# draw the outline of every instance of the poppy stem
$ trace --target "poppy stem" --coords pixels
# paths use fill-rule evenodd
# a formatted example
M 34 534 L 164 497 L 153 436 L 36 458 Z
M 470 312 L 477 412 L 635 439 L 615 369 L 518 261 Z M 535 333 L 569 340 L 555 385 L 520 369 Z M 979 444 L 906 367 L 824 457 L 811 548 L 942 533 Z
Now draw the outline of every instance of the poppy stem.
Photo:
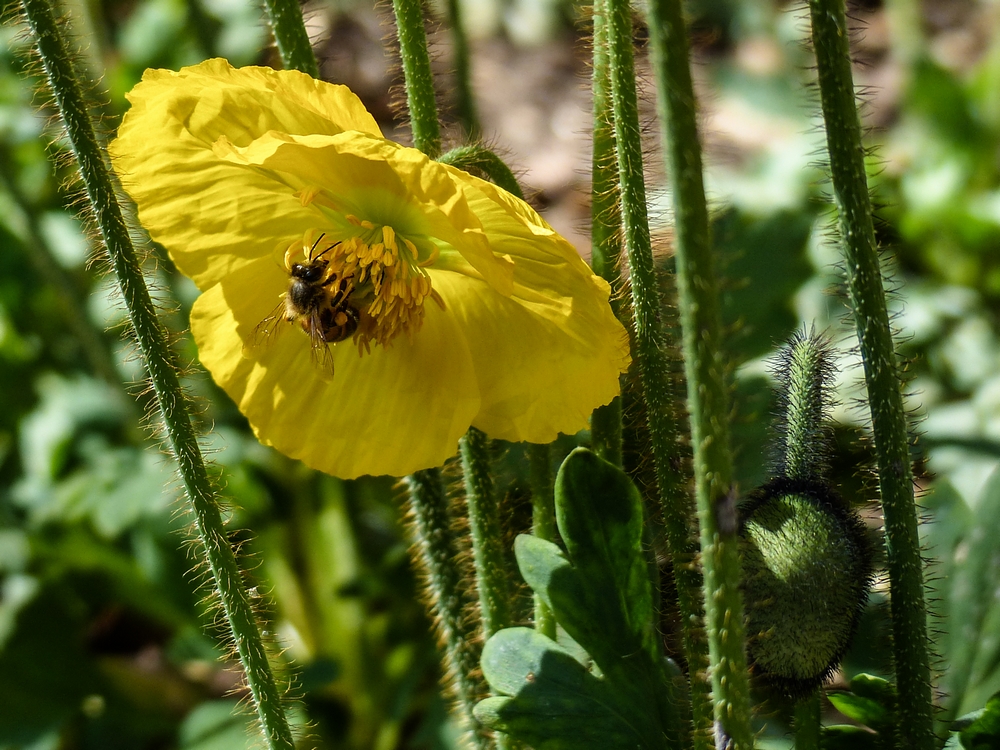
M 277 47 L 283 63 L 286 69 L 301 71 L 316 79 L 320 78 L 319 67 L 306 30 L 301 7 L 298 0 L 265 0 L 265 6 Z
M 502 544 L 503 535 L 495 495 L 487 435 L 476 428 L 471 428 L 460 441 L 460 445 L 470 531 L 481 612 L 484 641 L 499 630 L 511 625 L 510 605 L 512 600 L 510 582 L 507 575 Z
M 877 461 L 881 501 L 884 514 L 894 662 L 897 685 L 900 746 L 924 750 L 935 747 L 922 557 L 920 551 L 908 433 L 901 391 L 901 383 L 889 322 L 866 175 L 865 157 L 851 68 L 850 37 L 843 0 L 810 0 L 809 4 L 823 117 L 825 122 L 831 174 L 846 265 L 848 291 L 863 360 Z
M 427 591 L 437 629 L 445 648 L 445 664 L 447 677 L 457 698 L 462 722 L 477 750 L 486 750 L 491 746 L 488 738 L 483 735 L 472 712 L 475 705 L 486 693 L 485 684 L 474 676 L 478 673 L 479 652 L 474 633 L 469 631 L 467 609 L 472 600 L 463 581 L 464 576 L 457 562 L 460 556 L 439 468 L 415 472 L 404 480 L 409 493 L 417 560 L 425 572 Z
M 178 378 L 176 362 L 154 308 L 115 191 L 115 187 L 102 144 L 98 141 L 85 99 L 49 0 L 23 0 L 22 5 L 49 83 L 79 165 L 80 174 L 133 327 L 156 396 L 168 440 L 195 516 L 197 535 L 205 551 L 216 590 L 232 633 L 232 641 L 242 665 L 269 750 L 294 750 L 294 742 L 257 625 L 249 595 L 224 528 L 217 493 L 209 479 L 185 395 Z
M 471 427 L 459 441 L 465 485 L 467 512 L 475 568 L 483 637 L 484 642 L 500 630 L 512 626 L 511 604 L 514 598 L 503 547 L 503 533 L 500 521 L 491 468 L 488 437 L 481 430 Z M 495 739 L 498 750 L 517 747 L 510 737 L 498 732 Z
M 615 151 L 607 35 L 607 10 L 595 3 L 593 19 L 593 57 L 592 78 L 593 112 L 591 236 L 592 251 L 591 264 L 594 272 L 608 282 L 611 288 L 610 302 L 616 317 L 628 326 L 627 313 L 622 309 L 620 264 L 622 251 L 617 157 Z M 617 466 L 622 466 L 622 397 L 617 395 L 609 404 L 596 408 L 591 417 L 591 442 L 596 455 Z
M 729 450 L 727 395 L 722 375 L 718 297 L 708 244 L 707 219 L 685 37 L 682 24 L 671 59 L 686 75 L 686 97 L 692 104 L 690 123 L 686 122 L 682 148 L 695 160 L 683 170 L 675 168 L 676 256 L 695 478 L 695 490 L 701 533 L 703 579 L 697 564 L 698 546 L 693 529 L 691 501 L 684 488 L 676 429 L 674 379 L 661 312 L 662 306 L 652 255 L 647 213 L 634 71 L 632 14 L 628 0 L 608 0 L 597 7 L 607 14 L 609 67 L 621 200 L 622 225 L 632 287 L 636 355 L 641 373 L 665 534 L 673 568 L 683 628 L 683 649 L 688 662 L 694 745 L 697 750 L 713 748 L 712 694 L 718 731 L 733 740 L 735 750 L 751 750 L 753 738 L 750 717 L 734 500 L 731 487 L 732 459 Z M 675 4 L 676 17 L 654 12 L 650 27 L 651 39 L 662 46 L 666 26 L 677 34 L 681 8 Z M 684 91 L 683 75 L 667 87 Z M 692 227 L 697 240 L 691 248 Z M 709 635 L 706 649 L 705 621 Z
M 441 153 L 441 134 L 422 7 L 420 0 L 392 0 L 396 22 L 398 38 L 414 146 L 434 160 Z
M 533 525 L 532 531 L 533 535 L 546 541 L 556 542 L 556 524 L 553 477 L 551 462 L 551 450 L 549 445 L 531 444 L 528 449 L 529 455 L 533 513 L 532 517 Z M 536 630 L 552 640 L 556 640 L 557 630 L 555 617 L 550 608 L 535 593 L 534 600 L 534 625 Z

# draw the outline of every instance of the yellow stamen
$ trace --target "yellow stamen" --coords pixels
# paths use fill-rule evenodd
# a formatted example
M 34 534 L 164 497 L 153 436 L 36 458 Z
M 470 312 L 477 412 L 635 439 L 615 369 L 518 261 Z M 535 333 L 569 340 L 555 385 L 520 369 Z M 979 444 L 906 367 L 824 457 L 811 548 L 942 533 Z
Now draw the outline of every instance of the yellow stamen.
M 384 246 L 396 252 L 397 248 L 395 237 L 396 237 L 394 229 L 389 226 L 383 226 L 382 230 Z
M 374 224 L 367 220 L 362 220 L 351 214 L 345 216 L 348 222 L 355 226 L 370 230 L 374 228 Z
M 431 265 L 438 259 L 440 252 L 439 248 L 436 246 L 432 246 L 431 254 L 424 260 L 419 262 L 418 265 L 421 267 L 427 267 Z M 414 253 L 414 257 L 416 257 L 416 253 Z
M 302 206 L 307 207 L 314 201 L 316 197 L 323 189 L 318 186 L 309 186 L 298 191 L 296 194 L 299 198 Z

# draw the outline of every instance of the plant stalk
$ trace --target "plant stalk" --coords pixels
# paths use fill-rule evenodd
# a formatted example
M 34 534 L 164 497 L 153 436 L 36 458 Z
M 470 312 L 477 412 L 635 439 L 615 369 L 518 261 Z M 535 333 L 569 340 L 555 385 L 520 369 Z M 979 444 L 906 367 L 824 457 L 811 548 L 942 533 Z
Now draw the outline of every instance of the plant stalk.
M 309 39 L 298 0 L 265 0 L 265 6 L 277 47 L 283 63 L 286 69 L 301 71 L 316 79 L 320 78 L 319 67 Z
M 658 110 L 672 190 L 675 225 L 675 259 L 694 465 L 696 502 L 700 527 L 706 620 L 708 633 L 716 730 L 731 739 L 736 750 L 750 750 L 753 746 L 745 649 L 736 516 L 728 426 L 730 411 L 724 376 L 718 290 L 711 248 L 694 90 L 691 77 L 689 43 L 679 0 L 648 0 L 648 13 Z M 707 686 L 692 671 L 692 702 L 696 747 L 710 747 L 706 729 Z M 688 542 L 679 521 L 666 523 L 671 548 Z M 669 509 L 663 516 L 685 515 Z
M 439 469 L 415 472 L 404 480 L 409 492 L 418 561 L 425 572 L 430 605 L 439 634 L 445 648 L 447 677 L 457 698 L 460 714 L 469 738 L 478 750 L 487 750 L 490 746 L 489 740 L 482 733 L 472 712 L 475 705 L 486 693 L 484 684 L 477 678 L 479 655 L 474 632 L 470 632 L 467 608 L 471 602 L 458 564 L 459 554 Z
M 483 637 L 484 642 L 497 632 L 512 625 L 512 612 L 513 592 L 507 569 L 503 546 L 503 535 L 493 483 L 488 437 L 481 430 L 471 427 L 459 442 L 465 485 L 468 522 L 472 545 Z M 508 750 L 517 746 L 509 736 L 497 732 L 495 739 L 498 750 Z
M 556 523 L 553 479 L 551 465 L 551 451 L 549 445 L 530 445 L 529 450 L 530 474 L 532 495 L 533 523 L 532 534 L 541 539 L 552 542 L 556 541 Z M 534 620 L 535 630 L 555 641 L 557 633 L 557 623 L 551 610 L 536 593 L 534 597 Z
M 90 115 L 52 8 L 46 0 L 23 0 L 22 4 L 58 108 L 67 129 L 91 207 L 124 299 L 158 402 L 170 446 L 195 515 L 197 535 L 204 548 L 216 589 L 233 636 L 233 643 L 246 672 L 246 678 L 269 750 L 293 750 L 294 743 L 256 622 L 249 595 L 224 528 L 216 492 L 209 479 L 172 354 L 154 308 L 116 196 L 110 169 L 94 130 Z
M 607 30 L 607 12 L 602 0 L 594 3 L 593 26 L 593 55 L 592 78 L 593 114 L 591 221 L 592 267 L 595 273 L 608 282 L 611 288 L 611 304 L 616 317 L 628 326 L 627 315 L 620 302 L 621 286 L 620 264 L 622 252 L 618 173 L 612 106 Z M 620 468 L 623 459 L 622 416 L 622 396 L 617 396 L 608 404 L 595 409 L 591 418 L 591 442 L 596 455 Z
M 441 135 L 422 8 L 420 0 L 393 0 L 393 8 L 396 19 L 397 31 L 414 146 L 434 160 L 441 153 Z
M 502 546 L 502 532 L 494 490 L 489 451 L 489 442 L 484 432 L 471 427 L 460 442 L 470 532 L 481 612 L 484 639 L 487 639 L 499 630 L 512 625 L 511 611 L 512 593 L 506 570 L 505 558 Z
M 846 263 L 848 288 L 863 360 L 878 468 L 880 495 L 884 515 L 895 672 L 897 681 L 900 746 L 920 750 L 932 750 L 935 746 L 922 561 L 918 534 L 908 434 L 901 392 L 901 384 L 890 328 L 869 198 L 860 123 L 855 101 L 849 42 L 850 37 L 843 0 L 809 0 L 812 31 L 833 184 Z

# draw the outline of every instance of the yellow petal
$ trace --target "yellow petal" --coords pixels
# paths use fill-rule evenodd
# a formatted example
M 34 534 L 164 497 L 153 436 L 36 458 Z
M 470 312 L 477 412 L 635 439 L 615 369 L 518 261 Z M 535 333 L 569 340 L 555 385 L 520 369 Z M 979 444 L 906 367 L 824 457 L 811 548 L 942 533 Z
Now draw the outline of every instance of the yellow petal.
M 296 326 L 286 323 L 255 360 L 243 357 L 243 343 L 255 324 L 269 312 L 270 302 L 257 290 L 274 282 L 264 263 L 245 268 L 203 293 L 196 301 L 191 316 L 191 327 L 203 365 L 246 415 L 259 440 L 316 469 L 348 479 L 367 474 L 401 475 L 440 464 L 455 453 L 458 439 L 467 429 L 480 405 L 469 353 L 454 319 L 436 308 L 429 309 L 421 334 L 409 342 L 404 336 L 387 349 L 377 347 L 361 358 L 350 340 L 332 346 L 335 368 L 334 378 L 321 377 L 311 356 L 308 337 Z
M 468 340 L 482 394 L 482 406 L 474 425 L 496 438 L 548 443 L 557 432 L 572 433 L 584 428 L 591 411 L 619 394 L 619 375 L 626 371 L 630 362 L 627 333 L 609 308 L 609 284 L 595 276 L 570 243 L 553 230 L 529 205 L 495 186 L 461 171 L 449 168 L 452 177 L 462 189 L 471 210 L 475 213 L 493 252 L 512 259 L 515 285 L 509 299 L 493 298 L 480 292 L 472 295 L 472 285 L 464 284 L 460 294 L 452 280 L 432 276 L 435 288 L 443 295 L 448 309 L 463 318 L 463 330 L 477 333 Z
M 168 248 L 179 267 L 205 289 L 250 259 L 273 253 L 275 240 L 285 238 L 289 222 L 309 226 L 317 224 L 317 209 L 302 206 L 302 200 L 267 177 L 219 159 L 212 148 L 221 136 L 236 144 L 247 144 L 274 128 L 285 132 L 334 134 L 357 129 L 379 136 L 378 127 L 356 96 L 345 87 L 320 82 L 298 72 L 255 68 L 234 69 L 218 58 L 177 72 L 150 69 L 129 95 L 131 106 L 109 151 L 124 188 L 138 204 L 140 221 L 156 240 Z
M 492 437 L 506 440 L 546 443 L 555 439 L 560 432 L 571 434 L 585 428 L 593 408 L 610 402 L 619 392 L 619 374 L 628 367 L 627 336 L 607 307 L 607 287 L 597 283 L 581 286 L 574 298 L 547 298 L 517 283 L 511 298 L 497 294 L 486 284 L 455 273 L 434 272 L 431 282 L 444 299 L 448 313 L 456 317 L 470 351 L 481 398 L 480 409 L 472 424 Z

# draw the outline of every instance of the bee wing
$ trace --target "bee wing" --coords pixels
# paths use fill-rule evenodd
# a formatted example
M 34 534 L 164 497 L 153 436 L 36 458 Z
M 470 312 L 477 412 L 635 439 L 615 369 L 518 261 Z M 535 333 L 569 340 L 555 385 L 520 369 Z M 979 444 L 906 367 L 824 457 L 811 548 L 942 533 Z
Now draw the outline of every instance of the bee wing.
M 323 380 L 329 381 L 333 379 L 335 367 L 333 354 L 328 343 L 325 339 L 319 311 L 315 310 L 310 313 L 309 326 L 309 333 L 311 348 L 311 358 Z
M 255 327 L 244 341 L 243 348 L 243 357 L 254 358 L 253 354 L 259 352 L 269 346 L 278 335 L 288 327 L 285 318 L 285 304 L 282 300 L 274 309 L 270 315 L 265 318 Z

